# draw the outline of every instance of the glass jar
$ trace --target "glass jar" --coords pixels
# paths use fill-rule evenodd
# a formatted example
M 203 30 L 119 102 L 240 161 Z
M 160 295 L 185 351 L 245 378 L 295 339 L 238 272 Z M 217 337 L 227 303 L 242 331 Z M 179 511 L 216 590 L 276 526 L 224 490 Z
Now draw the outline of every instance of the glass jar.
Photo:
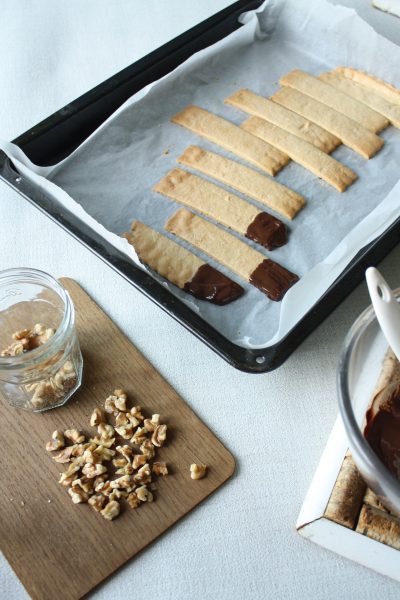
M 83 362 L 75 327 L 75 313 L 73 304 L 68 293 L 62 285 L 50 275 L 35 269 L 19 268 L 0 271 L 0 393 L 14 407 L 37 411 L 47 410 L 64 404 L 81 385 Z

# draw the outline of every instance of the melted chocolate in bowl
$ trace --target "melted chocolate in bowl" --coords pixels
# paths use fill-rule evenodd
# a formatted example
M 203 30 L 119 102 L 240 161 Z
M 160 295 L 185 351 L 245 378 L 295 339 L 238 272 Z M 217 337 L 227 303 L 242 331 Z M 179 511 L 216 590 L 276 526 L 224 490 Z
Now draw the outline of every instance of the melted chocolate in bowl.
M 367 421 L 364 432 L 365 437 L 376 454 L 394 476 L 400 480 L 400 386 L 396 386 L 381 406 L 377 409 L 373 406 L 379 398 L 379 393 L 373 403 L 366 416 Z

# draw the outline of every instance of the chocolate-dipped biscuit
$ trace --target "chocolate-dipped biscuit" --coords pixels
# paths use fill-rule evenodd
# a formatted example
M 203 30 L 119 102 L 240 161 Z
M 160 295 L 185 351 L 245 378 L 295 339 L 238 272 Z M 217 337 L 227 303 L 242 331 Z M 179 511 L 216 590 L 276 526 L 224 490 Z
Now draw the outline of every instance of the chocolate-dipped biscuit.
M 134 248 L 140 260 L 169 281 L 189 293 L 200 299 L 219 305 L 227 304 L 237 299 L 244 293 L 244 289 L 239 285 L 210 265 L 202 260 L 191 252 L 158 232 L 138 221 L 134 221 L 130 231 L 123 235 Z
M 258 208 L 221 187 L 194 174 L 176 168 L 169 172 L 153 189 L 158 192 L 207 216 L 256 242 L 270 250 L 284 245 L 287 241 L 287 230 L 283 222 L 265 212 L 261 212 Z

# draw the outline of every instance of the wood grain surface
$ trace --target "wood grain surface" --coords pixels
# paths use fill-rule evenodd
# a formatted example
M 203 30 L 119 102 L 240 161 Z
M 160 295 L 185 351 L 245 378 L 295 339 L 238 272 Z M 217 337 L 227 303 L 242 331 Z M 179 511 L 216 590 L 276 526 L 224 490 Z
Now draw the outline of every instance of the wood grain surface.
M 78 331 L 84 362 L 84 381 L 80 390 L 63 407 L 42 413 L 35 413 L 12 409 L 0 395 L 0 433 L 2 444 L 0 456 L 0 541 L 2 551 L 32 598 L 43 600 L 72 600 L 83 596 L 149 544 L 214 491 L 232 475 L 235 465 L 233 457 L 213 434 L 107 316 L 73 280 L 62 278 L 62 282 L 69 291 L 76 306 Z M 147 415 L 158 411 L 169 429 L 168 443 L 157 453 L 158 460 L 166 461 L 172 473 L 167 477 L 158 479 L 154 503 L 141 505 L 136 511 L 125 506 L 120 517 L 112 522 L 106 521 L 86 504 L 74 505 L 64 488 L 56 482 L 64 466 L 54 462 L 44 448 L 53 430 L 77 427 L 85 432 L 94 433 L 88 422 L 94 407 L 103 405 L 105 398 L 116 388 L 123 388 L 132 402 L 140 404 Z M 210 467 L 205 479 L 197 481 L 190 480 L 189 465 L 194 462 L 205 463 Z

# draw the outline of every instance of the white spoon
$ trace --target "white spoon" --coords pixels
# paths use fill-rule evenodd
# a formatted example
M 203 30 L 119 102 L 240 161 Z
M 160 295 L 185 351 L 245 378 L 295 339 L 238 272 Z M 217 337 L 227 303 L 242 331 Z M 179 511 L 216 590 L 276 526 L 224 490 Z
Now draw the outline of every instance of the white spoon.
M 376 315 L 378 321 L 385 337 L 397 358 L 400 362 L 400 306 L 387 283 L 378 270 L 373 267 L 366 269 L 366 279 L 370 296 Z

